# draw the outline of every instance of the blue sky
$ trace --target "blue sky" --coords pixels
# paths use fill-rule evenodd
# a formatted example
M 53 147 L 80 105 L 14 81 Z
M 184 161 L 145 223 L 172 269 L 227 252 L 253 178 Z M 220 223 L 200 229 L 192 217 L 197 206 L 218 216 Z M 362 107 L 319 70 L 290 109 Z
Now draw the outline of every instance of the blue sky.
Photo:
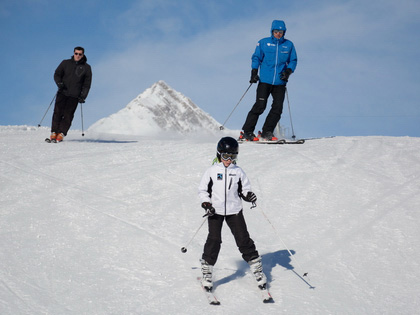
M 392 1 L 388 0 L 318 1 L 228 1 L 161 0 L 137 1 L 104 1 L 0 0 L 0 52 L 2 56 L 0 115 L 0 125 L 38 125 L 56 91 L 53 76 L 54 70 L 62 60 L 70 57 L 75 46 L 83 46 L 93 71 L 93 82 L 90 94 L 83 108 L 85 129 L 98 120 L 117 111 L 158 80 L 162 80 L 189 98 L 218 121 L 223 123 L 249 85 L 251 57 L 258 40 L 269 35 L 272 19 L 283 19 L 286 23 L 287 29 L 286 37 L 294 43 L 298 54 L 298 65 L 288 84 L 289 96 L 295 134 L 299 137 L 384 135 L 420 137 L 420 2 L 413 0 Z M 227 123 L 227 128 L 240 129 L 255 99 L 255 85 L 253 85 Z M 286 103 L 281 122 L 285 127 L 291 127 Z M 72 128 L 81 129 L 80 111 L 77 111 Z M 52 113 L 51 109 L 41 125 L 49 126 Z M 261 127 L 268 109 L 261 117 L 257 127 Z

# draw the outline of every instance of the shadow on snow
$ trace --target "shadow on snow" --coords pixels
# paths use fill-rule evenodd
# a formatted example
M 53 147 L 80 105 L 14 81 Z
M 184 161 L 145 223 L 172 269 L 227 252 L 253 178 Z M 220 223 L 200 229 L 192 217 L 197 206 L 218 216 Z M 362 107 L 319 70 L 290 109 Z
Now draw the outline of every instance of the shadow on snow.
M 310 289 L 316 289 L 304 278 L 306 274 L 302 275 L 298 274 L 295 269 L 291 264 L 292 260 L 290 253 L 294 256 L 296 251 L 292 250 L 289 252 L 286 250 L 280 250 L 275 252 L 262 255 L 263 270 L 267 278 L 268 283 L 272 282 L 273 279 L 272 274 L 273 269 L 277 266 L 281 266 L 288 270 L 291 270 L 301 280 L 308 285 Z M 220 279 L 214 282 L 215 287 L 228 283 L 236 279 L 244 277 L 249 269 L 248 265 L 243 259 L 237 262 L 238 269 L 234 273 L 230 275 Z
M 262 255 L 263 266 L 263 270 L 267 277 L 268 282 L 272 282 L 272 269 L 278 265 L 290 270 L 295 268 L 290 264 L 291 260 L 289 252 L 286 250 L 281 250 L 276 252 Z M 238 268 L 233 274 L 223 278 L 214 282 L 215 286 L 221 285 L 227 283 L 231 281 L 245 276 L 246 272 L 249 268 L 248 264 L 245 261 L 241 260 L 237 262 Z M 290 252 L 294 255 L 294 251 Z

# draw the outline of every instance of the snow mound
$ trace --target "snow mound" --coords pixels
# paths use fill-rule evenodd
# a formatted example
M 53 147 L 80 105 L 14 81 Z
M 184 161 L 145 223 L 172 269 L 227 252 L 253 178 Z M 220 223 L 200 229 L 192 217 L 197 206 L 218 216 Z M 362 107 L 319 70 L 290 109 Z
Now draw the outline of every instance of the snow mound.
M 187 97 L 173 89 L 163 81 L 158 81 L 135 98 L 124 108 L 108 117 L 101 119 L 92 125 L 88 130 L 94 133 L 149 136 L 155 137 L 158 135 L 168 136 L 172 135 L 176 136 L 197 133 L 215 133 L 219 131 L 220 124 L 207 113 L 202 110 Z

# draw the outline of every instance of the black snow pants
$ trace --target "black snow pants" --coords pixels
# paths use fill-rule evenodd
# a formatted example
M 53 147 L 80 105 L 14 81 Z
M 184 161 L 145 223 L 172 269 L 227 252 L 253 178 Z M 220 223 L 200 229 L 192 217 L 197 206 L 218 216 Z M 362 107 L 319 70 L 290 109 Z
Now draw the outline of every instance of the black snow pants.
M 267 104 L 268 98 L 271 93 L 273 100 L 270 112 L 267 116 L 264 124 L 262 130 L 263 134 L 267 132 L 273 132 L 275 128 L 281 117 L 283 109 L 283 104 L 285 96 L 286 86 L 284 85 L 273 85 L 259 82 L 257 89 L 256 101 L 252 108 L 249 112 L 247 116 L 246 120 L 242 128 L 245 133 L 254 132 L 259 116 L 265 111 Z
M 69 129 L 70 129 L 78 103 L 78 98 L 63 95 L 62 93 L 58 93 L 56 99 L 53 116 L 52 119 L 51 132 L 62 133 L 66 136 Z
M 239 250 L 242 254 L 242 258 L 247 262 L 259 256 L 258 252 L 255 245 L 248 232 L 243 213 L 242 209 L 238 214 L 225 216 L 215 214 L 215 215 L 208 217 L 208 223 L 209 233 L 204 248 L 202 258 L 212 266 L 216 263 L 220 250 L 222 241 L 221 237 L 222 227 L 225 219 L 233 235 Z

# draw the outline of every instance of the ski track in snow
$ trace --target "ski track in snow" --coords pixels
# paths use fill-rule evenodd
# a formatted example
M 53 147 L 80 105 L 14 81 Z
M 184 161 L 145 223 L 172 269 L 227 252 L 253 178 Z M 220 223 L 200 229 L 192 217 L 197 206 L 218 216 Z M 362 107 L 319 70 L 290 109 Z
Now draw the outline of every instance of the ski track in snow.
M 195 279 L 200 275 L 199 260 L 207 232 L 205 223 L 183 255 L 180 250 L 191 238 L 203 220 L 197 193 L 200 178 L 213 159 L 218 138 L 167 140 L 156 140 L 139 137 L 109 139 L 104 136 L 81 137 L 79 131 L 71 130 L 64 143 L 48 144 L 42 141 L 49 134 L 48 129 L 28 126 L 0 126 L 0 199 L 1 205 L 0 314 L 196 314 L 204 312 L 221 314 L 415 314 L 419 305 L 419 238 L 420 170 L 419 139 L 406 137 L 340 137 L 312 140 L 302 145 L 267 145 L 241 144 L 238 163 L 246 172 L 258 197 L 257 209 L 244 202 L 244 212 L 250 233 L 263 257 L 263 265 L 275 303 L 263 304 L 247 264 L 242 260 L 227 225 L 223 230 L 223 245 L 214 273 L 215 293 L 222 305 L 209 306 Z M 295 255 L 292 259 L 284 245 Z

